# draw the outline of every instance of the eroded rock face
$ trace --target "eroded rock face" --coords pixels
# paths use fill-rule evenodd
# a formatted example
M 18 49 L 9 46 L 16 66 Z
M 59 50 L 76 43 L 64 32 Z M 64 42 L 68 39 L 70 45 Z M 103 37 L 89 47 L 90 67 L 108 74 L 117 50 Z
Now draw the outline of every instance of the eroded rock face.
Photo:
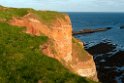
M 43 50 L 45 52 L 46 51 L 49 56 L 57 59 L 61 59 L 66 57 L 66 56 L 68 52 L 69 57 L 71 55 L 72 51 L 72 42 L 70 41 L 72 38 L 71 34 L 72 30 L 70 21 L 68 17 L 69 16 L 65 16 L 65 19 L 58 19 L 53 22 L 53 25 L 49 26 L 44 24 L 35 17 L 34 18 L 33 14 L 29 14 L 25 16 L 24 17 L 19 19 L 17 18 L 12 18 L 14 19 L 10 21 L 10 24 L 18 26 L 25 26 L 27 29 L 26 33 L 28 33 L 32 35 L 34 35 L 41 36 L 39 35 L 43 34 L 49 37 L 50 39 L 50 40 L 47 44 L 47 46 L 45 45 L 47 48 Z M 57 56 L 60 55 L 62 56 Z M 54 50 L 54 54 L 53 52 Z
M 26 27 L 26 33 L 33 35 L 38 35 L 36 36 L 45 35 L 49 37 L 49 41 L 47 43 L 40 47 L 43 52 L 50 57 L 54 58 L 58 60 L 67 67 L 71 71 L 81 76 L 87 77 L 93 79 L 93 80 L 97 80 L 97 75 L 94 60 L 93 62 L 93 57 L 88 53 L 84 54 L 87 58 L 86 60 L 80 59 L 81 54 L 79 57 L 78 53 L 73 53 L 73 49 L 72 39 L 72 27 L 70 19 L 68 15 L 65 15 L 64 19 L 60 18 L 57 18 L 57 19 L 53 21 L 52 25 L 47 25 L 45 24 L 40 20 L 33 15 L 33 14 L 30 13 L 21 18 L 13 18 L 9 23 L 13 25 L 19 26 L 23 26 Z M 82 44 L 80 43 L 82 42 L 77 42 L 82 45 L 82 48 L 80 49 L 84 49 Z
M 73 39 L 72 48 L 72 61 L 71 64 L 70 62 L 71 66 L 72 69 L 74 73 L 75 71 L 78 75 L 82 76 L 87 77 L 93 80 L 98 81 L 97 76 L 96 68 L 95 63 L 93 59 L 92 55 L 91 55 L 85 50 L 82 42 L 76 39 Z

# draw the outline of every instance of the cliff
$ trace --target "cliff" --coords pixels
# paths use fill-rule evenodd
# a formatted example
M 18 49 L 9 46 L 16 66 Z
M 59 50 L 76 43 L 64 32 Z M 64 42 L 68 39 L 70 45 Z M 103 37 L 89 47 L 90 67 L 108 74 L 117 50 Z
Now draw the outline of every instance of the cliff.
M 68 15 L 66 14 L 56 12 L 44 11 L 36 11 L 32 9 L 21 9 L 17 12 L 15 8 L 0 8 L 1 13 L 0 16 L 0 22 L 6 22 L 11 25 L 13 26 L 24 27 L 26 28 L 26 33 L 27 33 L 33 36 L 46 36 L 48 37 L 48 41 L 40 46 L 40 50 L 49 57 L 57 59 L 60 62 L 67 68 L 74 73 L 84 77 L 87 77 L 93 80 L 97 81 L 97 74 L 94 61 L 92 56 L 84 50 L 83 45 L 80 41 L 72 37 L 72 27 L 70 19 Z M 9 13 L 9 14 L 7 13 L 8 11 Z

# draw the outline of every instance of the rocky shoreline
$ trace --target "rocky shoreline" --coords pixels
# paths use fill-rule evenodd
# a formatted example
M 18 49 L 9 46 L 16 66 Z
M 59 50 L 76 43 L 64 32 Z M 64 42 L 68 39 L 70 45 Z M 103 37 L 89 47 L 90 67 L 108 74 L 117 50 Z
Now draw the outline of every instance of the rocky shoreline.
M 98 76 L 100 82 L 105 83 L 124 83 L 124 58 L 123 54 L 124 56 L 124 51 L 122 50 L 117 49 L 117 45 L 114 44 L 110 41 L 103 41 L 91 47 L 87 47 L 87 45 L 85 46 L 87 51 L 91 54 L 94 55 L 94 60 L 96 65 Z

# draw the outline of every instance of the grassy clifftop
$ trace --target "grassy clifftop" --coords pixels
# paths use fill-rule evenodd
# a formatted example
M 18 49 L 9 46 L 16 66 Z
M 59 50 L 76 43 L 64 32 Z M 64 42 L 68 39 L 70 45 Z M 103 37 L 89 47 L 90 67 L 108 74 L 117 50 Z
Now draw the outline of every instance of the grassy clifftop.
M 13 18 L 11 17 L 21 17 L 29 13 L 33 14 L 33 15 L 43 22 L 47 24 L 51 24 L 52 22 L 58 18 L 63 18 L 64 19 L 65 14 L 63 13 L 61 13 L 53 11 L 37 11 L 33 9 L 29 8 L 9 8 L 0 6 L 0 19 L 4 21 L 8 21 L 9 20 Z
M 38 16 L 38 18 L 39 18 L 45 22 L 51 22 L 51 20 L 56 19 L 57 15 L 58 16 L 64 15 L 56 12 L 45 12 L 37 11 L 30 9 L 22 9 L 10 8 L 0 7 L 0 19 L 3 19 L 3 21 L 0 21 L 0 83 L 42 83 L 94 83 L 94 82 L 85 78 L 77 76 L 77 75 L 70 73 L 66 68 L 65 70 L 64 66 L 54 59 L 48 57 L 43 54 L 41 50 L 40 52 L 39 46 L 47 42 L 48 38 L 45 36 L 38 36 L 40 37 L 35 36 L 31 36 L 23 32 L 24 28 L 22 28 L 10 25 L 7 23 L 13 16 L 16 17 L 21 17 L 25 15 L 29 12 L 32 11 L 32 13 Z

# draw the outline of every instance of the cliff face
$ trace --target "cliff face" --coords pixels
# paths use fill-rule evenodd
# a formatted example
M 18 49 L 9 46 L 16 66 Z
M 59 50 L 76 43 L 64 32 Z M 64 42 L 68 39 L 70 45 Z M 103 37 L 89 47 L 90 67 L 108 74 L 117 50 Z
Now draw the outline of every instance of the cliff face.
M 64 15 L 64 17 L 63 18 L 59 18 L 59 17 L 54 20 L 53 21 L 50 25 L 46 24 L 38 18 L 31 13 L 28 13 L 28 14 L 24 16 L 19 18 L 13 17 L 9 22 L 11 25 L 22 26 L 26 27 L 26 33 L 33 35 L 38 35 L 36 36 L 45 35 L 49 37 L 49 41 L 45 44 L 41 46 L 40 47 L 43 52 L 50 57 L 54 58 L 60 61 L 66 67 L 71 71 L 81 76 L 87 77 L 93 79 L 93 80 L 97 80 L 97 74 L 94 61 L 93 62 L 93 57 L 88 53 L 84 50 L 83 45 L 81 42 L 74 38 L 72 38 L 72 27 L 70 19 L 68 15 Z
M 76 72 L 78 75 L 82 76 L 87 77 L 93 80 L 98 81 L 97 75 L 96 68 L 92 55 L 91 55 L 86 51 L 85 50 L 82 42 L 81 41 L 74 38 L 73 37 L 72 46 L 72 53 L 73 59 L 71 63 L 71 67 L 75 73 Z
M 49 37 L 49 39 L 48 43 L 47 43 L 43 46 L 41 46 L 41 48 L 45 54 L 46 54 L 51 57 L 54 58 L 58 59 L 60 62 L 63 58 L 67 63 L 71 58 L 72 50 L 72 34 L 71 36 L 72 30 L 70 20 L 68 16 L 67 17 L 66 15 L 64 19 L 60 19 L 58 18 L 54 21 L 52 25 L 47 25 L 43 23 L 31 14 L 29 14 L 25 16 L 24 17 L 19 19 L 17 18 L 12 18 L 14 19 L 10 21 L 10 24 L 18 26 L 23 26 L 27 28 L 26 33 L 28 33 L 32 35 L 37 35 L 37 36 L 41 35 L 45 35 Z

